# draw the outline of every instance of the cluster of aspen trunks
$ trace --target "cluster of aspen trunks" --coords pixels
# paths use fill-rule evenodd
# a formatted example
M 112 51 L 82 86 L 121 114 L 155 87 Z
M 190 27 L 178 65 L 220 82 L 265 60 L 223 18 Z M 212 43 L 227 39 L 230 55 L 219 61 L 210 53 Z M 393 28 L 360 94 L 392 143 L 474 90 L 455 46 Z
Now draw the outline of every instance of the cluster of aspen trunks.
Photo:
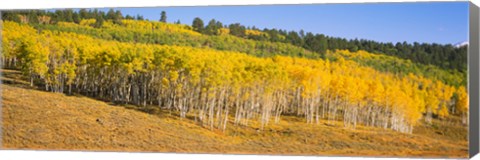
M 402 132 L 411 133 L 414 125 L 425 115 L 429 117 L 433 115 L 444 117 L 450 114 L 464 114 L 468 112 L 465 87 L 456 88 L 435 80 L 431 80 L 417 75 L 400 76 L 386 72 L 380 72 L 372 68 L 359 65 L 353 61 L 340 58 L 335 61 L 279 56 L 260 58 L 237 52 L 215 50 L 211 49 L 134 43 L 103 40 L 73 33 L 44 30 L 40 31 L 27 25 L 6 21 L 2 33 L 3 49 L 2 60 L 6 67 L 19 68 L 30 77 L 32 85 L 42 85 L 46 91 L 69 93 L 77 93 L 118 103 L 156 106 L 166 109 L 178 111 L 183 118 L 190 114 L 199 122 L 208 127 L 225 130 L 229 122 L 238 125 L 248 125 L 254 122 L 260 124 L 261 129 L 270 123 L 280 122 L 282 115 L 293 115 L 305 117 L 307 123 L 318 124 L 321 118 L 330 121 L 343 121 L 345 127 L 354 127 L 358 124 L 387 128 Z

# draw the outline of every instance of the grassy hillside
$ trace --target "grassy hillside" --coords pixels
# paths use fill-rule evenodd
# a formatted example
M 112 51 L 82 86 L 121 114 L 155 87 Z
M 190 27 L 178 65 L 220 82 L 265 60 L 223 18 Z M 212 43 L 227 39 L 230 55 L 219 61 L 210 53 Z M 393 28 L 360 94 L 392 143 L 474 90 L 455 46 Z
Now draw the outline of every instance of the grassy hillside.
M 148 109 L 131 106 L 118 106 L 81 96 L 67 96 L 63 94 L 45 92 L 26 87 L 27 82 L 19 80 L 21 77 L 17 71 L 6 70 L 2 80 L 5 84 L 1 86 L 3 103 L 2 114 L 3 119 L 2 138 L 4 148 L 13 149 L 81 150 L 124 151 L 143 151 L 205 153 L 271 154 L 310 155 L 388 156 L 396 156 L 461 157 L 466 158 L 468 154 L 467 129 L 458 125 L 458 120 L 440 121 L 434 120 L 431 125 L 423 124 L 416 126 L 412 135 L 371 127 L 358 126 L 356 130 L 342 128 L 343 123 L 338 121 L 328 125 L 323 119 L 320 124 L 306 124 L 302 118 L 286 116 L 277 124 L 267 126 L 263 131 L 258 131 L 257 124 L 247 127 L 236 127 L 231 120 L 226 131 L 211 130 L 198 124 L 187 115 L 187 119 L 180 119 L 176 112 L 160 110 L 155 112 L 145 113 Z

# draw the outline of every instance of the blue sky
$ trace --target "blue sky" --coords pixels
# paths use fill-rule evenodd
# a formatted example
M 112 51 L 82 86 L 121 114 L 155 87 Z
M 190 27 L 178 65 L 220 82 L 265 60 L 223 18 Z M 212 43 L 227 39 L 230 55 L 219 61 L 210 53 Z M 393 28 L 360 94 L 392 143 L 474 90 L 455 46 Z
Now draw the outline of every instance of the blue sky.
M 238 22 L 246 26 L 255 26 L 258 28 L 273 28 L 299 31 L 301 29 L 307 32 L 320 33 L 325 35 L 350 39 L 356 38 L 373 40 L 383 42 L 393 42 L 393 43 L 406 41 L 410 43 L 417 42 L 448 44 L 453 44 L 468 40 L 468 2 L 438 2 L 434 3 L 430 2 L 425 3 L 380 3 L 358 4 L 325 4 L 303 5 L 267 5 L 245 6 L 169 7 L 145 8 L 119 8 L 123 14 L 135 15 L 139 14 L 150 20 L 159 20 L 161 10 L 167 11 L 167 22 L 173 22 L 179 19 L 182 23 L 191 25 L 191 23 L 195 17 L 199 17 L 203 19 L 206 25 L 210 19 L 220 20 L 224 25 Z

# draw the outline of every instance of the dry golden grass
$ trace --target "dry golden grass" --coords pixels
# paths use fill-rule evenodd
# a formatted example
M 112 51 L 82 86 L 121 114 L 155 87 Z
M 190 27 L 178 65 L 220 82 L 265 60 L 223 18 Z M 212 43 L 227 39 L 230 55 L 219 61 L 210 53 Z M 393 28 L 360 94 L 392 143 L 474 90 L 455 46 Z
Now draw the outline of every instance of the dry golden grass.
M 197 124 L 191 119 L 180 119 L 172 113 L 161 111 L 157 114 L 149 114 L 120 106 L 116 106 L 82 96 L 67 96 L 63 94 L 51 93 L 9 85 L 2 85 L 3 148 L 19 149 L 64 150 L 159 152 L 258 154 L 315 155 L 361 156 L 432 157 L 458 157 L 466 158 L 468 154 L 467 129 L 454 123 L 435 121 L 433 125 L 422 125 L 416 128 L 414 134 L 405 134 L 377 128 L 365 127 L 359 127 L 355 130 L 343 128 L 341 122 L 336 122 L 332 125 L 328 125 L 323 121 L 317 125 L 304 123 L 302 118 L 285 116 L 279 124 L 271 124 L 262 131 L 257 131 L 256 127 L 247 127 L 235 126 L 230 123 L 226 132 L 212 131 Z

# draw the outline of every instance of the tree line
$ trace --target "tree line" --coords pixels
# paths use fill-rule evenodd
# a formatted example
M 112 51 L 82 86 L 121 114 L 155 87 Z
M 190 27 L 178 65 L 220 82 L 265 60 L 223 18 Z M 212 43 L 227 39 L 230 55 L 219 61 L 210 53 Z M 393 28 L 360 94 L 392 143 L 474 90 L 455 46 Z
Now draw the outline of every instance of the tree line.
M 105 21 L 101 28 L 90 27 L 95 23 L 96 19 L 85 19 L 78 24 L 70 22 L 60 22 L 55 25 L 34 25 L 37 30 L 46 30 L 77 33 L 107 40 L 113 40 L 123 42 L 129 42 L 151 44 L 158 44 L 210 48 L 218 50 L 242 52 L 259 57 L 271 57 L 275 55 L 281 55 L 297 57 L 303 57 L 311 59 L 316 59 L 320 58 L 317 54 L 303 48 L 286 43 L 245 39 L 227 34 L 223 34 L 214 36 L 201 34 L 192 30 L 191 26 L 159 22 L 142 21 L 132 20 L 121 20 L 121 24 L 113 23 L 111 20 Z M 466 73 L 455 70 L 445 70 L 433 65 L 426 65 L 409 61 L 411 60 L 380 54 L 364 57 L 359 54 L 342 54 L 343 52 L 326 52 L 325 57 L 331 61 L 335 61 L 340 57 L 352 60 L 364 66 L 372 67 L 379 71 L 405 75 L 411 73 L 429 78 L 435 80 L 440 80 L 444 83 L 455 86 L 466 85 Z M 258 32 L 251 30 L 247 30 L 248 34 L 262 34 L 262 32 Z
M 205 24 L 202 19 L 197 17 L 193 21 L 191 26 L 193 30 L 203 34 L 212 35 L 220 35 L 227 34 L 243 38 L 261 41 L 278 42 L 291 44 L 295 46 L 301 47 L 319 54 L 315 57 L 325 58 L 326 50 L 348 50 L 352 52 L 363 50 L 373 53 L 390 55 L 409 60 L 413 62 L 428 65 L 435 65 L 442 69 L 455 70 L 466 73 L 467 67 L 467 45 L 457 48 L 450 44 L 444 45 L 434 43 L 432 44 L 415 42 L 412 44 L 405 42 L 393 44 L 394 43 L 385 43 L 362 39 L 354 39 L 348 40 L 344 38 L 332 37 L 321 34 L 315 34 L 310 32 L 300 31 L 290 31 L 279 29 L 260 29 L 255 27 L 245 26 L 237 23 L 226 25 L 214 19 Z M 123 16 L 120 11 L 111 9 L 107 12 L 99 11 L 97 9 L 91 10 L 82 9 L 77 12 L 70 9 L 58 10 L 50 12 L 39 10 L 7 12 L 2 12 L 2 19 L 18 22 L 35 23 L 56 23 L 62 21 L 80 23 L 81 20 L 88 19 L 94 19 L 97 21 L 91 26 L 100 27 L 105 20 L 110 20 L 116 23 L 121 23 L 121 19 L 129 19 L 144 20 L 143 16 L 139 15 L 135 17 L 129 15 Z M 160 13 L 160 22 L 167 22 L 167 16 L 165 10 Z M 179 21 L 174 23 L 180 23 Z
M 30 78 L 31 85 L 43 86 L 44 90 L 69 94 L 77 93 L 117 103 L 133 104 L 142 106 L 153 105 L 180 113 L 180 117 L 185 118 L 187 114 L 193 115 L 197 122 L 212 129 L 217 128 L 224 131 L 228 124 L 248 126 L 255 122 L 259 123 L 261 129 L 271 123 L 278 123 L 283 115 L 294 115 L 305 118 L 305 123 L 318 124 L 320 119 L 325 119 L 329 122 L 342 121 L 345 127 L 354 128 L 359 124 L 391 129 L 397 131 L 410 133 L 423 116 L 428 123 L 432 117 L 444 118 L 451 114 L 462 115 L 466 121 L 468 110 L 468 95 L 464 86 L 454 87 L 435 80 L 412 74 L 401 76 L 386 72 L 381 72 L 369 67 L 362 66 L 354 61 L 339 57 L 336 62 L 322 59 L 310 59 L 285 56 L 257 57 L 234 51 L 220 51 L 206 48 L 111 41 L 74 33 L 45 30 L 39 31 L 29 25 L 8 21 L 3 21 L 2 39 L 4 51 L 1 58 L 3 64 L 7 67 L 17 68 Z M 336 51 L 349 54 L 349 50 L 340 50 Z M 354 54 L 371 54 L 362 51 Z
M 467 46 L 462 46 L 458 48 L 450 44 L 444 45 L 433 43 L 432 44 L 415 42 L 412 44 L 405 42 L 399 42 L 395 44 L 391 43 L 386 43 L 363 39 L 354 39 L 348 40 L 344 38 L 332 37 L 321 34 L 315 34 L 310 32 L 298 31 L 290 31 L 279 29 L 270 29 L 266 28 L 262 30 L 255 27 L 246 27 L 238 23 L 222 26 L 222 23 L 214 19 L 210 20 L 208 24 L 204 25 L 203 20 L 197 17 L 192 21 L 192 26 L 194 30 L 204 34 L 213 35 L 221 35 L 223 29 L 227 28 L 230 34 L 238 37 L 256 40 L 287 43 L 304 48 L 317 53 L 324 58 L 327 50 L 348 50 L 352 52 L 363 50 L 373 53 L 384 54 L 398 57 L 404 59 L 408 59 L 413 62 L 428 65 L 434 65 L 444 69 L 451 69 L 466 73 L 467 67 Z
M 315 59 L 319 55 L 300 47 L 285 43 L 278 42 L 260 41 L 245 39 L 229 35 L 213 36 L 198 33 L 192 30 L 190 26 L 158 22 L 141 21 L 131 20 L 122 20 L 122 24 L 116 24 L 111 21 L 105 21 L 102 28 L 96 28 L 90 27 L 95 23 L 96 19 L 85 19 L 78 24 L 67 22 L 60 22 L 55 25 L 36 25 L 35 27 L 39 30 L 54 30 L 64 32 L 70 32 L 87 35 L 101 39 L 121 41 L 122 42 L 130 42 L 150 44 L 176 45 L 206 48 L 211 48 L 219 50 L 244 52 L 259 57 L 268 57 L 276 55 L 283 55 L 299 57 L 305 57 Z

